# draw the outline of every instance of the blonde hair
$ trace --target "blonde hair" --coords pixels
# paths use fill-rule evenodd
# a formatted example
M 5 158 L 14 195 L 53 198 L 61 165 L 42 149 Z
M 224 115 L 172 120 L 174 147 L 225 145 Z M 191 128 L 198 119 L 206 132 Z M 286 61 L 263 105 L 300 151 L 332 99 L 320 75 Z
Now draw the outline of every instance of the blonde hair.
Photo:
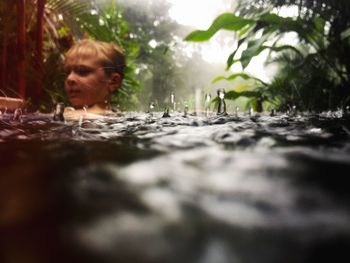
M 88 39 L 84 39 L 79 41 L 70 48 L 67 52 L 65 56 L 65 63 L 69 62 L 69 60 L 73 59 L 78 56 L 81 57 L 85 57 L 89 58 L 93 57 L 97 59 L 101 64 L 106 74 L 109 75 L 115 72 L 119 73 L 123 78 L 125 66 L 125 62 L 124 51 L 118 46 L 114 44 L 95 40 Z

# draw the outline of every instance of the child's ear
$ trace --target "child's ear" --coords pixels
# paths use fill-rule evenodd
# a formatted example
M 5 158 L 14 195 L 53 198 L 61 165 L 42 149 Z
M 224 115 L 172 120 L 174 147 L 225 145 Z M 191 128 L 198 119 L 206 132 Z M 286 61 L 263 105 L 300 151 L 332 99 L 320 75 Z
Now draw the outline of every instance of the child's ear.
M 111 77 L 109 81 L 109 90 L 111 93 L 116 90 L 120 87 L 122 83 L 122 79 L 119 73 L 112 73 Z

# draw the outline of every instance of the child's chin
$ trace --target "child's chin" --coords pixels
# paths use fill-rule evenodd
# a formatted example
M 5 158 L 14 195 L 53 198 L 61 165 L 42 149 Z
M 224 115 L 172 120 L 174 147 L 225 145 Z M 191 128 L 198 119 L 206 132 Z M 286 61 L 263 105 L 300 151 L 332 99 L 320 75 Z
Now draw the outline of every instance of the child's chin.
M 83 108 L 85 105 L 82 101 L 73 99 L 71 99 L 71 105 L 75 108 Z

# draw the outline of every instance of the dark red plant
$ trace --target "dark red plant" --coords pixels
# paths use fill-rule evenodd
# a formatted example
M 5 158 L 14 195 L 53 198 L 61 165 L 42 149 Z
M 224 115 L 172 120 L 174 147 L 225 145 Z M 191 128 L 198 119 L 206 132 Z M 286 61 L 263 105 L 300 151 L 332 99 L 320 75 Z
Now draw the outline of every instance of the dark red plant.
M 17 0 L 18 25 L 17 34 L 17 61 L 18 83 L 18 91 L 21 98 L 24 99 L 26 94 L 25 77 L 25 56 L 26 34 L 25 12 L 25 5 L 26 1 L 24 0 Z
M 37 73 L 35 81 L 35 87 L 34 94 L 36 99 L 40 98 L 41 94 L 41 90 L 43 75 L 43 20 L 46 0 L 38 0 L 37 3 L 37 12 L 36 29 L 35 50 L 34 55 L 35 53 L 35 58 L 34 62 L 36 67 Z

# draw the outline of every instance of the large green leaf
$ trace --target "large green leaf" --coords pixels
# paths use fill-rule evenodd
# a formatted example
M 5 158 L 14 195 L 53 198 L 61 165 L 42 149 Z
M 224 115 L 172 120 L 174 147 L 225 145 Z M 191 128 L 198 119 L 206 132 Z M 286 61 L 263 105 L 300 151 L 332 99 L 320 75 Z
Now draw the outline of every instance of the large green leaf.
M 235 56 L 237 52 L 241 45 L 245 42 L 246 38 L 246 37 L 243 38 L 238 41 L 237 47 L 233 53 L 231 54 L 230 55 L 227 60 L 227 68 L 225 69 L 229 69 L 234 63 L 241 61 L 238 59 L 234 59 Z
M 259 22 L 264 23 L 269 27 L 273 27 L 275 30 L 279 30 L 280 32 L 284 32 L 293 31 L 297 28 L 299 28 L 304 25 L 300 23 L 303 21 L 302 20 L 289 17 L 282 17 L 276 14 L 266 14 L 261 16 L 258 20 Z
M 291 24 L 285 28 L 291 29 L 295 27 L 301 28 L 299 24 L 289 18 L 283 18 L 276 15 L 271 15 L 269 16 L 265 15 L 262 19 L 262 21 L 267 22 L 274 24 L 275 25 L 269 26 L 267 23 L 262 36 L 258 39 L 248 41 L 248 45 L 246 49 L 242 53 L 240 60 L 243 68 L 247 67 L 252 59 L 254 57 L 260 54 L 263 50 L 267 49 L 267 48 L 277 52 L 288 49 L 294 50 L 296 52 L 300 55 L 302 54 L 295 48 L 289 45 L 285 45 L 277 47 L 273 46 L 267 46 L 263 44 L 269 40 L 276 35 L 277 31 L 280 31 L 286 25 L 283 23 L 287 23 Z M 279 25 L 278 23 L 282 23 L 284 25 Z
M 250 31 L 254 28 L 255 28 L 255 25 L 257 24 L 253 23 L 249 23 L 248 25 L 243 27 L 239 32 L 238 36 L 241 37 L 242 37 L 247 34 L 249 34 Z
M 350 37 L 350 28 L 349 28 L 345 30 L 341 33 L 341 39 L 343 40 Z
M 255 98 L 260 97 L 261 93 L 257 91 L 245 91 L 239 92 L 232 90 L 225 94 L 225 98 L 230 100 L 234 100 L 240 97 L 242 97 Z
M 271 13 L 267 13 L 267 14 L 262 15 L 258 20 L 262 22 L 264 22 L 271 25 L 280 25 L 293 20 L 289 17 L 282 17 L 276 14 Z
M 251 90 L 257 87 L 256 86 L 255 84 L 245 84 L 234 88 L 233 90 L 236 92 L 242 93 L 243 92 L 247 91 L 249 89 Z
M 302 58 L 303 58 L 303 54 L 295 47 L 290 45 L 282 45 L 280 46 L 264 46 L 264 48 L 267 48 L 273 51 L 278 52 L 289 50 L 291 50 L 295 52 L 297 54 Z
M 267 83 L 266 83 L 260 79 L 252 76 L 248 74 L 244 73 L 235 73 L 237 74 L 233 74 L 228 77 L 223 76 L 219 76 L 215 78 L 212 82 L 213 84 L 219 81 L 223 80 L 232 81 L 237 78 L 239 77 L 244 79 L 245 80 L 254 80 L 264 85 L 267 85 Z
M 252 24 L 255 22 L 252 20 L 243 18 L 230 13 L 224 13 L 217 17 L 209 28 L 210 29 L 204 30 L 198 30 L 194 31 L 184 38 L 187 41 L 200 42 L 207 41 L 218 31 L 222 29 L 227 30 L 234 31 L 238 31 L 250 24 Z
M 269 38 L 272 35 L 273 31 L 269 30 L 265 30 L 261 38 L 249 41 L 247 47 L 242 53 L 240 60 L 243 68 L 246 68 L 250 62 L 252 58 L 258 55 L 265 49 L 263 45 Z

